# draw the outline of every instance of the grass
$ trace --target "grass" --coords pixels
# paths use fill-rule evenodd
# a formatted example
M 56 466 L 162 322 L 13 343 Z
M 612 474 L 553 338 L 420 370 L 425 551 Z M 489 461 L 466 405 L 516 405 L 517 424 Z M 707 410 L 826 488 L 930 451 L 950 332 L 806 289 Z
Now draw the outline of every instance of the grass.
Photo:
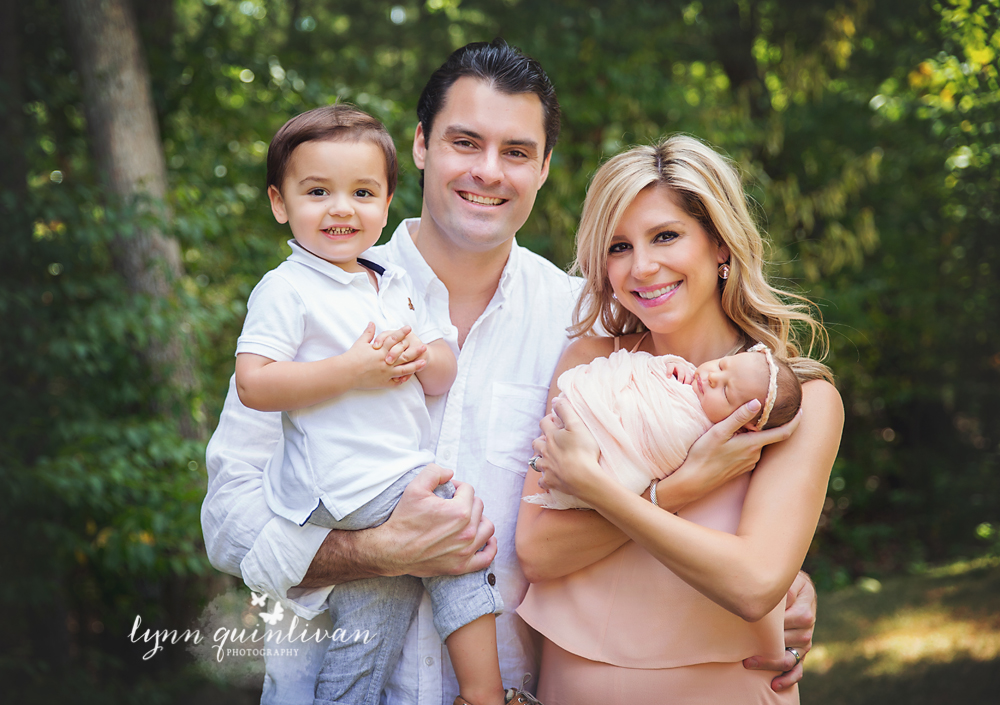
M 920 575 L 892 578 L 882 582 L 863 578 L 856 587 L 820 595 L 819 618 L 812 650 L 805 664 L 806 676 L 801 685 L 801 702 L 805 705 L 881 705 L 899 703 L 910 705 L 962 704 L 969 705 L 1000 703 L 1000 558 L 986 558 L 930 570 Z

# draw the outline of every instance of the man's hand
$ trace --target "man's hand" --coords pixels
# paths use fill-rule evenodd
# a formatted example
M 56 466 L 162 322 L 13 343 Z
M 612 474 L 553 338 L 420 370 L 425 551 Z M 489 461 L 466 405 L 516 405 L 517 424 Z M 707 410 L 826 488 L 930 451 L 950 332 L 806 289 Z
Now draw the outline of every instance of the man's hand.
M 492 522 L 483 516 L 483 502 L 475 494 L 471 485 L 455 481 L 456 492 L 452 499 L 444 500 L 433 493 L 436 487 L 452 478 L 454 472 L 432 464 L 427 466 L 407 488 L 388 521 L 379 528 L 384 530 L 379 542 L 383 549 L 384 575 L 413 575 L 420 577 L 463 574 L 488 567 L 496 555 L 497 546 Z
M 777 692 L 787 689 L 803 678 L 803 662 L 807 653 L 811 650 L 813 632 L 816 621 L 817 607 L 817 596 L 814 585 L 807 574 L 800 570 L 787 594 L 784 622 L 784 639 L 786 648 L 795 648 L 801 656 L 797 664 L 794 655 L 787 650 L 778 659 L 767 659 L 755 656 L 744 660 L 744 666 L 749 669 L 781 671 L 781 675 L 774 678 L 771 683 L 772 689 Z
M 419 577 L 462 574 L 486 568 L 496 555 L 497 547 L 493 523 L 483 516 L 483 503 L 468 484 L 455 481 L 456 491 L 453 499 L 443 499 L 433 493 L 437 486 L 451 479 L 453 472 L 432 464 L 426 467 L 407 487 L 389 519 L 379 527 L 356 531 L 331 531 L 315 556 L 305 576 L 297 587 L 312 589 L 364 578 L 410 574 Z

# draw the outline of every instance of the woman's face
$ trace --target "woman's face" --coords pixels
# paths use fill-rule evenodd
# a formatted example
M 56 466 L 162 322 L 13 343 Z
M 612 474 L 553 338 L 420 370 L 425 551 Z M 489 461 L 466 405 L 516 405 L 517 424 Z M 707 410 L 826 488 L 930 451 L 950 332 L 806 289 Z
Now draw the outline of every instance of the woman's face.
M 721 314 L 721 299 L 718 287 L 718 265 L 728 259 L 728 248 L 717 245 L 701 225 L 678 205 L 671 190 L 663 186 L 651 186 L 642 191 L 626 210 L 611 240 L 607 257 L 607 271 L 609 282 L 620 304 L 633 313 L 654 333 L 673 334 L 708 321 L 705 316 Z

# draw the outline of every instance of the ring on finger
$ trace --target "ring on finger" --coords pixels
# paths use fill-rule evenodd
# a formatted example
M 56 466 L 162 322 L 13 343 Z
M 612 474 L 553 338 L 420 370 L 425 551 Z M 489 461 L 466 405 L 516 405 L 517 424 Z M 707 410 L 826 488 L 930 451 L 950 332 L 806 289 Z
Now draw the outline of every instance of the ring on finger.
M 541 459 L 541 456 L 535 455 L 529 460 L 528 465 L 532 470 L 538 472 L 542 472 L 536 467 L 536 462 Z
M 794 647 L 786 647 L 786 651 L 791 653 L 795 659 L 795 667 L 801 662 L 802 657 L 798 650 Z

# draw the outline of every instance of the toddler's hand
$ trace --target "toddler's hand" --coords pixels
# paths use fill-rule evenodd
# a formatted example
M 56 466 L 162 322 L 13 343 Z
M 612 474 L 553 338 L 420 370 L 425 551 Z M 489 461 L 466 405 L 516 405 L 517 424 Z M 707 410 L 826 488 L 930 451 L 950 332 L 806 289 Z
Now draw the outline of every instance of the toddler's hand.
M 396 331 L 385 331 L 377 336 L 372 343 L 372 347 L 377 350 L 388 350 L 385 359 L 387 365 L 399 365 L 425 358 L 427 348 L 412 330 L 410 326 L 404 326 Z
M 397 386 L 405 382 L 414 374 L 424 367 L 428 362 L 421 357 L 427 350 L 407 325 L 396 331 L 384 332 L 375 338 L 375 323 L 369 323 L 365 330 L 345 355 L 349 355 L 355 359 L 359 372 L 354 389 L 373 389 Z M 389 349 L 388 355 L 385 351 L 387 345 Z

